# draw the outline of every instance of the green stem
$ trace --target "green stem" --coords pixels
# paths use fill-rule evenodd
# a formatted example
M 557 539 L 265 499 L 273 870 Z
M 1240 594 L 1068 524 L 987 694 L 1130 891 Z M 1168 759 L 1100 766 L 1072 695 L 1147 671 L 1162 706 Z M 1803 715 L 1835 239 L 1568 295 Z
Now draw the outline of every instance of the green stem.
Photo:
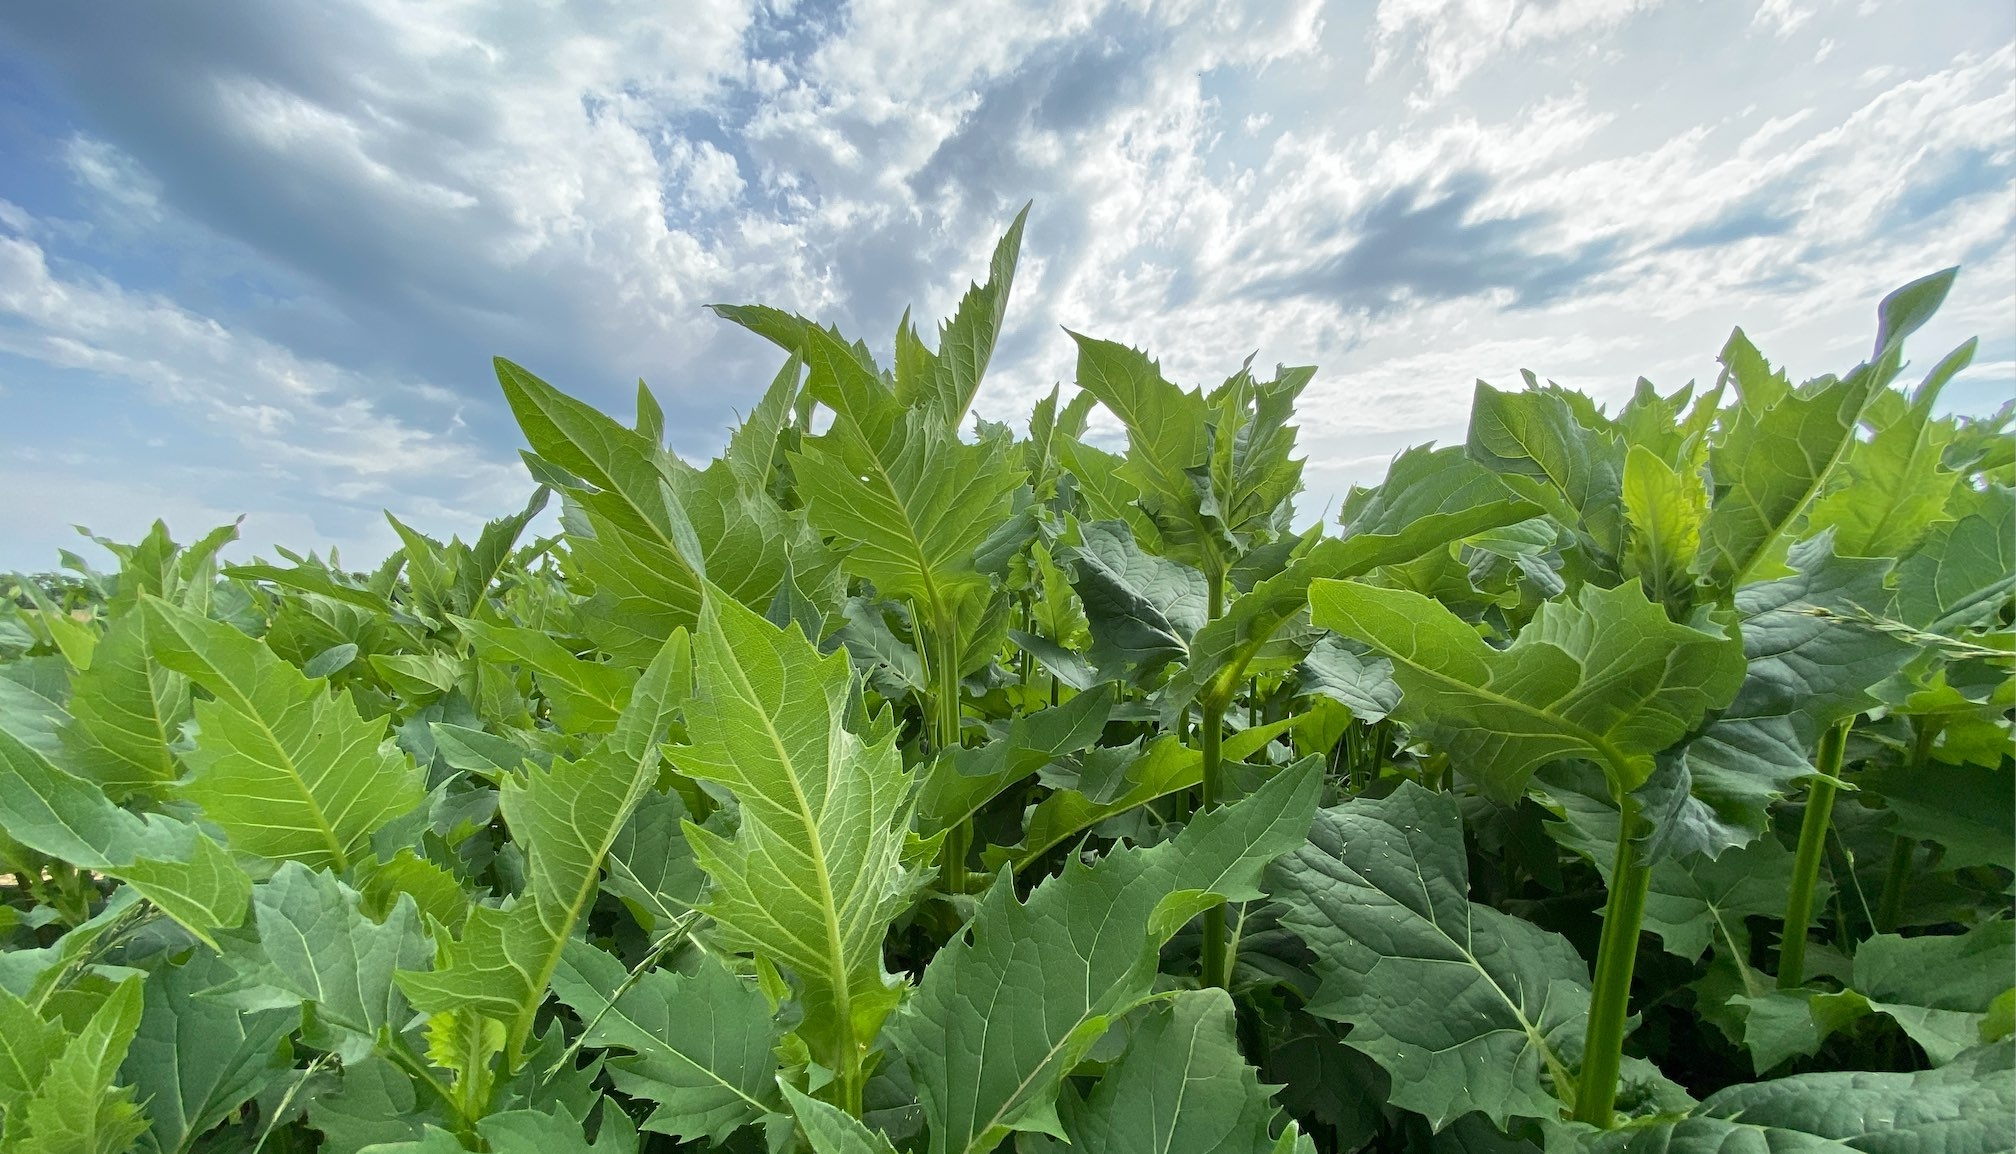
M 1779 967 L 1776 984 L 1779 989 L 1793 989 L 1803 985 L 1805 954 L 1820 866 L 1824 853 L 1851 719 L 1835 725 L 1821 739 L 1815 766 L 1817 772 L 1809 788 L 1804 817 L 1794 863 L 1780 947 Z
M 1902 913 L 1902 908 L 1906 890 L 1915 860 L 1918 843 L 1913 839 L 1901 835 L 1895 838 L 1892 855 L 1888 864 L 1875 921 L 1875 929 L 1882 933 L 1894 932 Z
M 1650 877 L 1650 868 L 1640 859 L 1636 842 L 1644 830 L 1635 799 L 1626 794 L 1620 798 L 1621 821 L 1600 940 L 1586 1034 L 1582 1068 L 1575 1096 L 1573 1119 L 1607 1129 L 1614 1124 L 1614 1108 L 1628 1014 L 1628 1003 Z
M 1223 706 L 1206 702 L 1203 709 L 1200 730 L 1202 761 L 1201 789 L 1203 810 L 1207 811 L 1218 805 L 1222 767 L 1222 734 Z M 1204 985 L 1229 989 L 1230 961 L 1226 949 L 1225 909 L 1222 903 L 1204 911 L 1202 922 L 1201 974 Z
M 1885 933 L 1893 932 L 1901 916 L 1906 889 L 1909 883 L 1918 845 L 1916 840 L 1900 834 L 1895 840 L 1885 876 L 1875 920 L 1875 931 Z M 1931 746 L 1939 729 L 1919 719 L 1913 719 L 1914 739 L 1908 770 L 1910 776 L 1917 775 L 1929 759 Z
M 940 757 L 951 757 L 961 744 L 962 710 L 955 631 L 942 618 L 932 629 L 935 653 L 931 663 L 934 685 L 932 700 L 934 753 Z M 971 836 L 970 819 L 965 819 L 949 830 L 943 846 L 941 864 L 944 887 L 947 893 L 964 893 L 967 888 L 967 859 Z
M 474 1138 L 474 1120 L 458 1096 L 440 1081 L 400 1034 L 390 1034 L 389 1045 L 382 1047 L 386 1056 L 429 1089 L 449 1110 L 456 1133 L 465 1138 Z M 388 1032 L 381 1030 L 381 1037 Z

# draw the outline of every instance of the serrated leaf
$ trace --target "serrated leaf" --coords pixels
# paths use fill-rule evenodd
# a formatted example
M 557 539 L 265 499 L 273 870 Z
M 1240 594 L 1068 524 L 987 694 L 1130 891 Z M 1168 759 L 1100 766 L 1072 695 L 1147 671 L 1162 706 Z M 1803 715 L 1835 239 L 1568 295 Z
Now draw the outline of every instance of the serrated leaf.
M 1106 678 L 1130 677 L 1138 682 L 1149 682 L 1168 662 L 1188 659 L 1191 638 L 1205 625 L 1210 613 L 1207 578 L 1198 569 L 1142 550 L 1124 521 L 1098 521 L 1080 526 L 1078 543 L 1061 546 L 1055 555 L 1073 574 L 1073 585 L 1086 613 L 1093 644 L 1088 656 Z
M 1212 528 L 1207 525 L 1190 471 L 1208 466 L 1211 449 L 1208 405 L 1199 390 L 1184 391 L 1162 377 L 1158 365 L 1141 351 L 1113 342 L 1070 333 L 1078 349 L 1076 384 L 1119 418 L 1128 433 L 1128 447 L 1121 475 L 1162 537 L 1162 549 L 1170 558 L 1201 567 L 1220 551 Z
M 256 955 L 236 955 L 240 974 L 233 1002 L 261 1008 L 276 1004 L 312 1003 L 317 1025 L 333 1033 L 313 1039 L 325 1048 L 339 1048 L 352 1061 L 371 1051 L 380 1028 L 403 1029 L 410 1014 L 394 979 L 397 970 L 426 964 L 430 953 L 415 905 L 407 898 L 396 903 L 381 924 L 363 914 L 360 894 L 328 873 L 290 861 L 253 891 L 253 913 L 259 942 Z M 283 992 L 286 997 L 261 996 L 264 990 Z
M 552 708 L 554 724 L 564 731 L 584 733 L 612 729 L 627 702 L 634 678 L 628 670 L 577 657 L 543 631 L 488 623 L 453 617 L 449 618 L 473 644 L 480 659 L 500 664 L 516 664 L 533 673 Z
M 1073 859 L 1062 875 L 1038 885 L 1025 903 L 1003 879 L 987 892 L 970 927 L 970 937 L 957 937 L 932 959 L 917 992 L 888 1028 L 911 1068 L 930 1124 L 932 1153 L 985 1154 L 1014 1131 L 1037 1131 L 1061 1137 L 1054 1104 L 1060 1082 L 1112 1022 L 1151 993 L 1158 949 L 1183 923 L 1218 899 L 1241 902 L 1259 896 L 1258 877 L 1267 862 L 1301 842 L 1320 782 L 1312 764 L 1281 773 L 1248 798 L 1200 815 L 1175 838 L 1149 849 L 1117 849 L 1090 868 Z
M 1703 528 L 1694 570 L 1722 589 L 1734 589 L 1769 573 L 1763 571 L 1781 537 L 1799 519 L 1852 443 L 1865 406 L 1895 368 L 1894 355 L 1883 362 L 1883 371 L 1863 366 L 1842 381 L 1824 381 L 1812 390 L 1791 391 L 1768 368 L 1738 329 L 1721 356 L 1737 383 L 1742 398 L 1720 439 L 1711 447 L 1709 463 L 1715 495 Z
M 1569 394 L 1550 386 L 1517 393 L 1502 392 L 1480 381 L 1476 384 L 1466 448 L 1470 458 L 1503 477 L 1520 496 L 1542 505 L 1594 547 L 1598 565 L 1610 565 L 1621 550 L 1624 526 L 1622 493 L 1625 447 L 1613 434 L 1588 427 L 1577 416 Z
M 1736 942 L 1747 941 L 1744 918 L 1757 915 L 1780 916 L 1792 878 L 1792 852 L 1768 834 L 1747 846 L 1711 858 L 1701 853 L 1662 860 L 1653 866 L 1644 911 L 1643 929 L 1659 936 L 1667 952 L 1697 961 L 1717 936 Z M 1608 846 L 1594 858 L 1605 859 Z M 1609 842 L 1614 845 L 1614 828 Z
M 1727 1154 L 1732 1151 L 1786 1151 L 1801 1154 L 1848 1154 L 1853 1151 L 1893 1154 L 1998 1154 L 2016 1146 L 2016 1079 L 2011 1079 L 2012 1045 L 2003 1043 L 1978 1049 L 1947 1066 L 1915 1073 L 1852 1072 L 1803 1074 L 1772 1081 L 1734 1086 L 1708 1097 L 1685 1117 L 1614 1131 L 1593 1139 L 1587 1147 L 1596 1154 Z
M 1507 648 L 1496 651 L 1450 610 L 1419 593 L 1341 581 L 1318 581 L 1310 592 L 1314 623 L 1360 641 L 1392 661 L 1402 696 L 1395 715 L 1448 752 L 1458 765 L 1501 796 L 1514 796 L 1537 766 L 1562 757 L 1585 757 L 1602 762 L 1618 788 L 1633 789 L 1652 774 L 1652 754 L 1674 742 L 1735 693 L 1744 669 L 1739 641 L 1670 621 L 1632 582 L 1609 591 L 1588 585 L 1575 600 L 1547 602 Z
M 1260 581 L 1229 605 L 1223 615 L 1198 629 L 1189 646 L 1185 668 L 1177 673 L 1161 697 L 1165 721 L 1196 697 L 1227 702 L 1253 660 L 1306 605 L 1313 581 L 1363 576 L 1382 566 L 1403 563 L 1460 539 L 1519 522 L 1541 512 L 1538 506 L 1512 496 L 1498 479 L 1465 458 L 1460 449 L 1410 449 L 1396 458 L 1383 485 L 1374 490 L 1355 490 L 1346 504 L 1345 537 L 1318 541 L 1290 562 L 1282 572 Z
M 1988 625 L 2009 601 L 2016 586 L 2016 489 L 1990 484 L 1971 504 L 1976 506 L 1953 522 L 1934 525 L 1915 551 L 1901 561 L 1897 568 L 1896 611 L 1902 619 L 1930 632 L 1951 634 Z
M 638 1148 L 638 1136 L 625 1113 L 613 1102 L 606 1101 L 599 1109 L 597 1134 L 592 1144 L 586 1139 L 581 1122 L 560 1112 L 526 1109 L 499 1111 L 477 1121 L 476 1131 L 494 1154 L 635 1154 Z
M 791 460 L 811 523 L 846 546 L 842 564 L 846 571 L 872 582 L 883 597 L 916 603 L 941 622 L 959 599 L 957 590 L 983 581 L 973 561 L 983 541 L 1012 511 L 1011 491 L 1023 480 L 1003 439 L 968 444 L 929 413 L 910 409 L 897 419 L 879 442 L 851 420 L 838 420 L 827 433 L 807 440 Z
M 1268 1130 L 1277 1108 L 1238 1048 L 1232 1002 L 1222 989 L 1177 992 L 1171 1001 L 1142 1011 L 1123 1057 L 1106 1072 L 1083 1105 L 1063 1119 L 1072 1147 L 1097 1154 L 1268 1154 L 1278 1147 Z
M 1089 748 L 1100 738 L 1112 710 L 1113 692 L 1109 685 L 1102 685 L 1055 707 L 1014 715 L 1005 727 L 1006 733 L 982 746 L 961 748 L 933 760 L 925 772 L 918 803 L 918 824 L 926 836 L 958 824 L 1014 783 L 1034 773 L 1057 758 Z
M 368 848 L 371 835 L 388 821 L 414 808 L 421 800 L 421 776 L 407 757 L 386 739 L 383 720 L 365 721 L 347 692 L 331 695 L 323 682 L 309 680 L 256 639 L 152 597 L 142 599 L 149 650 L 162 665 L 185 675 L 213 696 L 195 706 L 201 733 L 195 749 L 184 755 L 193 772 L 176 792 L 203 807 L 205 817 L 226 832 L 234 849 L 264 857 L 342 869 Z
M 182 724 L 192 715 L 189 679 L 158 664 L 148 650 L 144 615 L 135 613 L 116 619 L 96 649 L 92 667 L 77 677 L 68 707 L 75 723 L 64 735 L 76 770 L 105 787 L 115 798 L 165 785 L 180 775 L 170 748 Z
M 577 940 L 569 944 L 553 977 L 554 992 L 585 1022 L 584 1045 L 629 1052 L 609 1059 L 605 1065 L 618 1090 L 655 1104 L 643 1128 L 682 1140 L 718 1140 L 775 1109 L 773 1048 L 781 1034 L 765 997 L 753 984 L 734 977 L 709 957 L 691 977 L 654 968 L 618 995 L 627 973 L 617 958 Z
M 246 1013 L 204 995 L 230 981 L 234 971 L 217 956 L 199 950 L 183 962 L 159 968 L 146 977 L 141 1022 L 122 1064 L 122 1078 L 145 1104 L 153 1149 L 164 1154 L 188 1150 L 198 1137 L 293 1067 L 293 1052 L 284 1040 L 301 1024 L 298 1010 L 265 1010 Z
M 739 824 L 732 839 L 688 823 L 686 834 L 714 886 L 704 907 L 733 948 L 744 949 L 795 972 L 806 1014 L 800 1032 L 831 1070 L 858 1068 L 860 1057 L 845 1048 L 866 1045 L 896 1002 L 900 987 L 883 967 L 882 942 L 888 926 L 918 879 L 912 869 L 924 854 L 909 842 L 913 788 L 891 738 L 866 744 L 845 726 L 853 680 L 846 655 L 823 656 L 795 630 L 781 630 L 730 600 L 710 598 L 703 609 L 694 644 L 695 689 L 685 709 L 689 743 L 671 748 L 672 760 L 687 775 L 728 788 L 739 804 Z
M 781 1087 L 814 1154 L 898 1154 L 887 1137 L 869 1128 L 837 1107 L 807 1096 L 786 1083 Z
M 119 1154 L 149 1128 L 146 1117 L 133 1100 L 133 1089 L 112 1084 L 142 1019 L 142 982 L 136 977 L 121 982 L 42 1072 L 35 1089 L 8 1111 L 6 1134 L 0 1145 L 9 1154 Z
M 252 881 L 232 860 L 229 853 L 192 824 L 156 814 L 140 815 L 116 807 L 97 786 L 64 772 L 5 730 L 0 728 L 0 831 L 23 845 L 81 868 L 120 878 L 203 941 L 213 944 L 212 931 L 242 923 Z
M 1407 783 L 1386 799 L 1365 798 L 1318 812 L 1309 843 L 1278 863 L 1268 874 L 1284 923 L 1313 948 L 1321 985 L 1310 1012 L 1352 1025 L 1346 1043 L 1375 1059 L 1392 1075 L 1391 1102 L 1423 1114 L 1437 1130 L 1467 1111 L 1479 1110 L 1502 1128 L 1513 1117 L 1552 1118 L 1561 1108 L 1547 1081 L 1561 1087 L 1579 1054 L 1589 1000 L 1587 966 L 1565 938 L 1469 900 L 1461 816 L 1454 798 Z
M 502 781 L 498 807 L 525 856 L 526 892 L 498 907 L 473 907 L 458 939 L 438 942 L 433 972 L 401 972 L 398 981 L 417 1008 L 433 1014 L 469 1010 L 498 1020 L 507 1029 L 504 1074 L 516 1073 L 537 1012 L 566 944 L 598 896 L 603 865 L 638 804 L 656 782 L 660 767 L 660 747 L 685 696 L 692 656 L 686 633 L 673 632 L 638 681 L 609 738 L 579 759 L 557 758 L 547 769 L 532 764 Z
M 575 482 L 562 488 L 578 519 L 569 529 L 570 561 L 610 602 L 602 641 L 627 664 L 643 666 L 675 628 L 691 626 L 697 618 L 704 581 L 710 581 L 747 605 L 768 605 L 795 555 L 809 561 L 819 551 L 798 515 L 786 513 L 758 485 L 744 486 L 730 462 L 718 462 L 702 472 L 677 463 L 644 437 L 502 358 L 495 365 L 504 393 L 535 454 L 573 475 Z M 689 556 L 697 543 L 702 556 Z

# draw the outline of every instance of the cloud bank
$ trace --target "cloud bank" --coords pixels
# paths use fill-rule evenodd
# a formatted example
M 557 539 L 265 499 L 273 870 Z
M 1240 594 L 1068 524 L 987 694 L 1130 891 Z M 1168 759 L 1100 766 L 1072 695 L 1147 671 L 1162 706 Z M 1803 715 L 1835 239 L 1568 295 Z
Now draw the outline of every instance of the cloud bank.
M 1953 406 L 1983 412 L 2016 390 L 2016 14 L 2005 4 L 1382 1 L 1376 7 L 1281 0 L 979 2 L 931 9 L 902 1 L 548 5 L 226 0 L 197 8 L 14 5 L 0 11 L 0 480 L 0 567 L 48 567 L 79 524 L 129 539 L 160 515 L 184 538 L 245 512 L 248 546 L 334 544 L 362 564 L 394 544 L 380 509 L 444 534 L 518 507 L 531 485 L 487 360 L 502 353 L 598 404 L 621 410 L 642 376 L 665 402 L 674 449 L 708 456 L 776 368 L 768 346 L 703 311 L 707 301 L 771 303 L 821 317 L 885 350 L 899 314 L 945 315 L 1019 204 L 1035 200 L 1008 330 L 977 408 L 1008 419 L 1073 369 L 1061 325 L 1150 348 L 1176 380 L 1215 382 L 1246 358 L 1321 366 L 1304 400 L 1310 516 L 1411 442 L 1460 436 L 1473 379 L 1515 383 L 1522 368 L 1617 399 L 1641 373 L 1668 387 L 1702 376 L 1734 323 L 1799 376 L 1848 368 L 1867 349 L 1876 298 L 1903 281 L 1958 262 L 1963 280 L 1913 356 L 1924 365 L 1970 334 L 1983 338 L 1975 368 L 1948 391 Z

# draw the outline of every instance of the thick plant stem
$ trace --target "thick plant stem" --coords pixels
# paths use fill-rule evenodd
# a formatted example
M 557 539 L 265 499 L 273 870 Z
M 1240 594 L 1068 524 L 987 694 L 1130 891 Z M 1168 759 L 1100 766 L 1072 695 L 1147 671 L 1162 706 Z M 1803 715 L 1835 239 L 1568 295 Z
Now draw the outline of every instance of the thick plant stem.
M 1607 1129 L 1614 1124 L 1614 1108 L 1628 1013 L 1628 1005 L 1650 877 L 1650 868 L 1641 860 L 1636 842 L 1643 831 L 1636 801 L 1627 794 L 1621 798 L 1621 819 L 1597 959 L 1581 1071 L 1575 1095 L 1573 1119 Z
M 1203 985 L 1229 988 L 1231 959 L 1227 955 L 1225 909 L 1222 903 L 1204 911 L 1202 921 L 1201 973 Z M 1219 777 L 1222 771 L 1222 727 L 1223 707 L 1207 704 L 1202 711 L 1200 731 L 1202 762 L 1202 809 L 1208 811 L 1218 803 Z
M 1824 854 L 1850 722 L 1844 721 L 1831 728 L 1821 739 L 1816 762 L 1816 774 L 1810 786 L 1794 864 L 1785 916 L 1776 984 L 1779 989 L 1795 989 L 1803 984 L 1805 955 L 1821 861 Z
M 961 743 L 962 710 L 956 640 L 953 630 L 942 625 L 935 632 L 935 658 L 932 662 L 935 686 L 932 696 L 933 727 L 932 742 L 937 756 L 950 758 Z M 945 892 L 962 894 L 967 888 L 966 858 L 970 847 L 970 820 L 963 820 L 948 831 L 942 850 L 941 874 Z
M 1223 719 L 1227 702 L 1215 692 L 1200 703 L 1200 809 L 1207 812 L 1218 804 L 1221 792 Z M 1201 979 L 1206 987 L 1229 988 L 1231 963 L 1226 947 L 1225 906 L 1221 903 L 1205 911 L 1202 916 Z M 1224 594 L 1224 575 L 1215 567 L 1207 574 L 1209 619 L 1216 620 L 1222 613 Z

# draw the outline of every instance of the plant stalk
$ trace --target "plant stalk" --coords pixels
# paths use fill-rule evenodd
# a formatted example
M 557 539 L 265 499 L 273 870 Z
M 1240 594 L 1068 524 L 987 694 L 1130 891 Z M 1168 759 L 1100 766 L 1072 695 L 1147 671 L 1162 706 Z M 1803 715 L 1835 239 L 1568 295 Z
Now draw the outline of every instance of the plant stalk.
M 1874 927 L 1877 932 L 1886 933 L 1894 931 L 1901 916 L 1905 894 L 1916 858 L 1918 841 L 1900 834 L 1895 840 L 1880 896 Z M 1915 776 L 1928 761 L 1931 747 L 1939 729 L 1919 719 L 1913 719 L 1914 739 L 1907 773 Z
M 1637 840 L 1644 830 L 1637 803 L 1628 793 L 1620 798 L 1621 819 L 1599 946 L 1581 1071 L 1575 1094 L 1573 1119 L 1608 1130 L 1614 1123 L 1614 1108 L 1628 1014 L 1628 1005 L 1651 871 L 1639 856 Z
M 1203 912 L 1202 923 L 1201 974 L 1203 985 L 1229 989 L 1231 959 L 1228 955 L 1224 904 L 1220 903 Z M 1208 703 L 1203 707 L 1200 731 L 1202 762 L 1201 787 L 1201 809 L 1207 812 L 1219 802 L 1219 778 L 1222 772 L 1222 727 L 1224 706 Z
M 941 624 L 933 630 L 936 651 L 932 663 L 934 690 L 932 696 L 933 729 L 932 740 L 935 756 L 952 757 L 961 744 L 962 710 L 955 631 Z M 948 831 L 942 850 L 942 874 L 945 892 L 964 893 L 968 885 L 966 863 L 971 837 L 970 819 L 964 819 Z
M 1824 853 L 1851 719 L 1833 726 L 1821 739 L 1816 760 L 1816 775 L 1809 788 L 1806 807 L 1794 863 L 1781 940 L 1777 989 L 1793 989 L 1803 985 L 1805 954 L 1820 866 Z
M 1214 693 L 1200 702 L 1200 810 L 1208 811 L 1218 804 L 1221 792 L 1223 717 L 1228 702 Z M 1229 989 L 1231 960 L 1228 954 L 1224 905 L 1221 901 L 1202 914 L 1201 979 L 1205 986 Z M 1215 620 L 1222 614 L 1224 597 L 1224 573 L 1214 566 L 1207 575 L 1209 619 Z

